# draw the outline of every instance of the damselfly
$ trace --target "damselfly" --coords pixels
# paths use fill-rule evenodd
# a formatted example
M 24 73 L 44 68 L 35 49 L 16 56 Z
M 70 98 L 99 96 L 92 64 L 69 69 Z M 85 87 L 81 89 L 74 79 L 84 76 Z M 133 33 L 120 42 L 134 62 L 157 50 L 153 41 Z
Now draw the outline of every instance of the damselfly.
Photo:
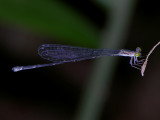
M 124 49 L 119 50 L 103 49 L 94 49 L 78 47 L 69 46 L 65 45 L 51 44 L 44 44 L 38 49 L 38 53 L 42 58 L 53 62 L 51 63 L 46 64 L 42 64 L 27 66 L 17 66 L 12 68 L 13 71 L 16 72 L 18 71 L 30 69 L 43 67 L 56 65 L 69 62 L 73 62 L 80 61 L 84 60 L 97 58 L 105 56 L 119 56 L 130 57 L 130 65 L 133 67 L 137 68 L 135 65 L 140 62 L 137 58 L 141 56 L 141 48 L 137 47 L 136 50 L 137 51 L 133 51 Z

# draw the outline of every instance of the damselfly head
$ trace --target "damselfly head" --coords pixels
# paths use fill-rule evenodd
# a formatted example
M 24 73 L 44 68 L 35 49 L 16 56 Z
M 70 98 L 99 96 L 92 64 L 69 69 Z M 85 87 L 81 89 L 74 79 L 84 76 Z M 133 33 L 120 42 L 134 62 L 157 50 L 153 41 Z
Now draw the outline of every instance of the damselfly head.
M 141 57 L 141 51 L 142 51 L 140 47 L 137 47 L 136 49 L 135 56 L 137 57 Z

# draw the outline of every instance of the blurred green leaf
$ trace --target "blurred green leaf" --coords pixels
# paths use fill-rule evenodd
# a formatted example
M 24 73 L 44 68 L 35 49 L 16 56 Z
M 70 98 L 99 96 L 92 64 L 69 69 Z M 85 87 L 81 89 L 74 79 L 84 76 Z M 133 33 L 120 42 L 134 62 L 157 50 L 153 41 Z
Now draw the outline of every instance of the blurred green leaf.
M 73 9 L 70 7 L 59 1 L 53 0 L 54 1 L 48 0 L 0 0 L 0 20 L 4 20 L 32 28 L 33 30 L 54 36 L 62 40 L 67 42 L 71 42 L 75 44 L 79 44 L 83 45 L 92 46 L 92 47 L 97 46 L 98 40 L 99 39 L 98 30 L 87 20 L 81 15 Z
M 115 2 L 115 0 L 94 0 L 95 3 L 100 5 L 100 6 L 104 8 L 111 9 L 113 2 Z

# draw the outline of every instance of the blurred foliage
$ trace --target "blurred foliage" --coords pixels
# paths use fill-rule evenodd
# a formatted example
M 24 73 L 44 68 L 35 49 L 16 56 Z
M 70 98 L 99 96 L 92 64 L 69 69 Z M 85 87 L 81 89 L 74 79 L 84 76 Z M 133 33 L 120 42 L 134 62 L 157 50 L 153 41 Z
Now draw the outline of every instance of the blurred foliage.
M 50 35 L 55 37 L 64 42 L 68 42 L 81 45 L 85 45 L 93 47 L 97 46 L 99 35 L 98 31 L 95 26 L 80 14 L 68 5 L 67 5 L 62 2 L 56 0 L 50 1 L 52 0 L 0 0 L 0 20 L 9 22 L 23 26 L 25 26 L 30 29 L 34 31 Z
M 113 6 L 111 5 L 116 1 L 114 0 L 94 0 L 95 3 L 100 5 L 101 7 L 109 9 Z

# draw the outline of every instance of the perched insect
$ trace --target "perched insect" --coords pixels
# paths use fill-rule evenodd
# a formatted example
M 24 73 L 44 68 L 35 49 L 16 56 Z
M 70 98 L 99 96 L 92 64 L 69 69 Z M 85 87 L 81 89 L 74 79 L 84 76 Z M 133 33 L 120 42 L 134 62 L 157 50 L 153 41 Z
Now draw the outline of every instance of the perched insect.
M 31 69 L 36 68 L 50 66 L 56 65 L 69 62 L 73 62 L 80 61 L 84 60 L 97 58 L 105 56 L 117 56 L 130 57 L 130 65 L 133 67 L 138 68 L 135 66 L 139 63 L 138 58 L 139 57 L 141 56 L 141 48 L 137 47 L 136 50 L 137 51 L 133 51 L 124 49 L 119 50 L 103 49 L 94 49 L 78 47 L 69 46 L 65 45 L 51 44 L 44 44 L 38 49 L 38 53 L 42 58 L 53 62 L 51 63 L 46 64 L 42 64 L 27 66 L 17 66 L 12 68 L 13 71 L 15 72 L 23 70 Z

